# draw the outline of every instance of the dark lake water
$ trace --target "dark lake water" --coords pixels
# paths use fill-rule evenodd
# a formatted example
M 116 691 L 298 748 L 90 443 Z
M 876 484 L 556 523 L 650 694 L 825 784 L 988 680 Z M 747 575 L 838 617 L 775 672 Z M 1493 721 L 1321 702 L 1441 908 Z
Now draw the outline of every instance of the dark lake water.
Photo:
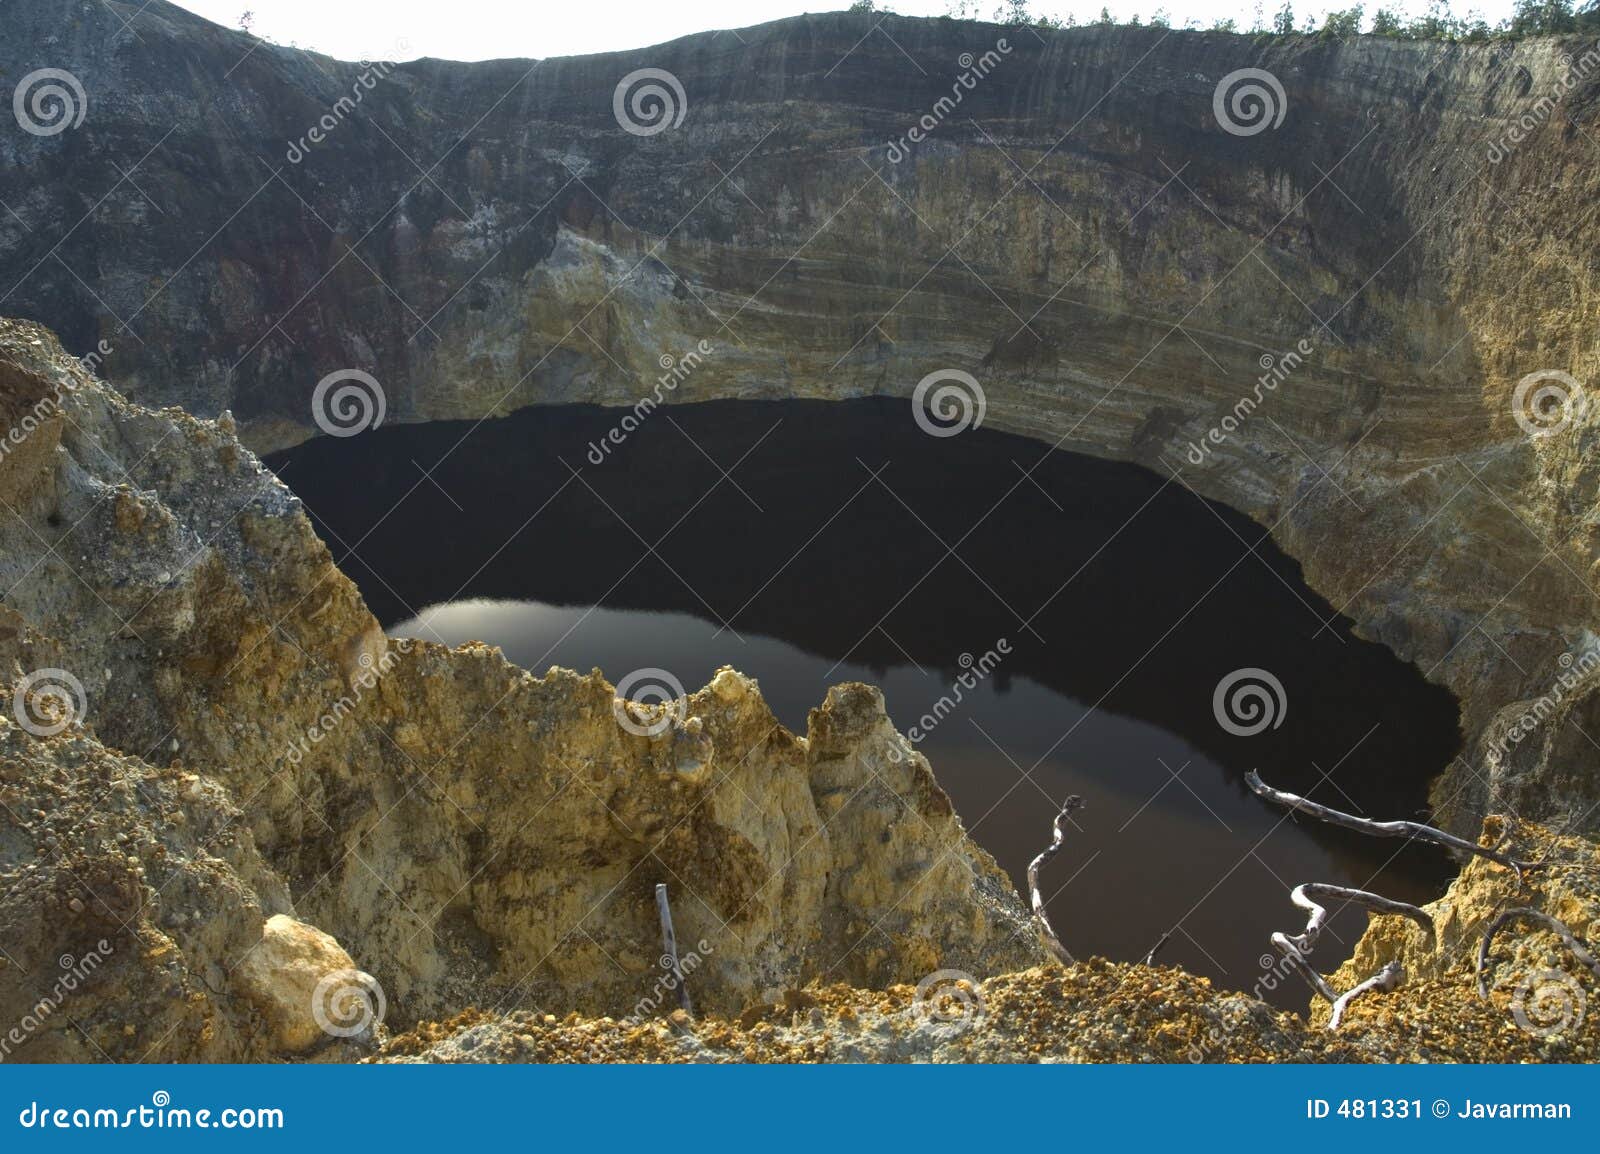
M 1258 767 L 1268 782 L 1377 819 L 1424 816 L 1427 782 L 1458 750 L 1456 702 L 1383 648 L 1356 639 L 1328 605 L 1254 523 L 1142 468 L 1054 452 L 1026 479 L 1045 445 L 981 428 L 943 439 L 920 432 L 906 402 L 872 398 L 846 402 L 720 402 L 660 409 L 610 453 L 590 453 L 624 411 L 575 406 L 528 409 L 497 421 L 384 427 L 347 439 L 323 438 L 269 458 L 306 506 L 336 557 L 392 634 L 496 644 L 525 668 L 600 666 L 614 683 L 640 667 L 663 668 L 693 690 L 725 662 L 758 679 L 779 720 L 799 732 L 830 684 L 857 679 L 882 686 L 892 720 L 904 731 L 932 712 L 970 661 L 996 665 L 919 743 L 972 834 L 1025 889 L 1025 871 L 1066 794 L 1083 794 L 1089 805 L 1044 880 L 1054 924 L 1074 952 L 1135 960 L 1170 933 L 1162 955 L 1233 989 L 1257 986 L 1272 930 L 1304 926 L 1287 893 L 1300 881 L 1338 882 L 1418 903 L 1439 896 L 1453 868 L 1443 854 L 1288 819 L 1247 792 L 1242 774 Z M 1220 725 L 1212 701 L 1220 681 L 1245 668 L 1268 670 L 1284 687 L 1277 725 L 1244 737 Z M 1359 909 L 1336 914 L 1320 962 L 1337 965 L 1366 923 Z M 1293 976 L 1266 997 L 1301 1008 L 1308 996 Z

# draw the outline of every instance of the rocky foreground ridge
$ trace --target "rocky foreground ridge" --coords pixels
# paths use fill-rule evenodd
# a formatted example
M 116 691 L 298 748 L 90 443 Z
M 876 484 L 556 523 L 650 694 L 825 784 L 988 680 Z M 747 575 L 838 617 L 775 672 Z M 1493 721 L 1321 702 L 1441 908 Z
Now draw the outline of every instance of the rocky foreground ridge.
M 392 63 L 405 50 L 378 42 L 366 66 L 255 41 L 155 0 L 130 19 L 91 0 L 15 0 L 6 8 L 0 71 L 8 80 L 48 67 L 70 70 L 85 87 L 83 122 L 54 134 L 0 133 L 0 258 L 16 272 L 0 308 L 47 322 L 139 400 L 237 416 L 247 444 L 264 449 L 315 434 L 312 393 L 330 373 L 357 368 L 380 381 L 390 421 L 484 416 L 551 401 L 633 405 L 660 375 L 660 358 L 711 347 L 667 398 L 908 396 L 930 371 L 969 371 L 985 391 L 988 423 L 1065 448 L 1141 462 L 1261 520 L 1333 605 L 1462 700 L 1466 750 L 1434 785 L 1437 820 L 1470 837 L 1491 812 L 1600 831 L 1595 648 L 1599 405 L 1536 414 L 1527 379 L 1565 394 L 1591 387 L 1600 356 L 1596 279 L 1600 57 L 1590 39 L 1461 44 L 1097 27 L 1057 31 L 846 13 L 813 15 L 631 51 L 564 60 Z M 1283 90 L 1272 126 L 1239 135 L 1218 121 L 1218 85 L 1242 68 L 1268 71 Z M 661 131 L 629 132 L 617 113 L 617 85 L 640 68 L 668 71 L 682 88 Z
M 1500 941 L 1492 997 L 1479 1001 L 1465 964 L 1480 927 L 1510 900 L 1558 913 L 1580 936 L 1598 933 L 1600 860 L 1592 840 L 1522 825 L 1484 833 L 1548 864 L 1520 885 L 1508 870 L 1473 862 L 1437 907 L 1443 948 L 1430 952 L 1379 917 L 1352 963 L 1359 971 L 1399 956 L 1419 981 L 1357 1003 L 1339 1036 L 1176 970 L 1088 961 L 1061 969 L 1047 955 L 1009 881 L 965 834 L 925 760 L 888 723 L 877 690 L 858 684 L 835 687 L 798 737 L 774 722 L 753 682 L 725 669 L 676 716 L 623 710 L 600 673 L 522 672 L 489 648 L 386 640 L 284 486 L 239 443 L 232 424 L 133 405 L 93 378 L 38 325 L 0 321 L 0 410 L 10 431 L 0 463 L 0 791 L 0 1022 L 19 1024 L 0 1044 L 5 1060 L 349 1060 L 377 1052 L 384 1060 L 993 1060 L 1591 1059 L 1600 1054 L 1598 1018 L 1580 1013 L 1545 1034 L 1517 1025 L 1514 1010 L 1555 981 L 1589 981 L 1548 933 L 1520 932 Z M 669 886 L 699 1019 L 688 1019 L 663 981 L 653 887 Z

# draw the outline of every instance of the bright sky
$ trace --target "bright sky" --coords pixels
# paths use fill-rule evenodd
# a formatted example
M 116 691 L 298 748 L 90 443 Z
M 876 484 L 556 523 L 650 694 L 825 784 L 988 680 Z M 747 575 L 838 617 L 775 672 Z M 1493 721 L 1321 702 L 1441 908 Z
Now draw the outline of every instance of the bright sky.
M 253 31 L 278 43 L 312 49 L 342 59 L 408 59 L 425 56 L 462 60 L 572 55 L 649 46 L 692 33 L 751 25 L 813 9 L 821 11 L 847 7 L 847 0 L 524 0 L 261 0 L 174 0 L 178 5 L 222 25 L 235 28 L 246 7 L 254 11 Z M 1255 0 L 1113 0 L 1105 5 L 1121 21 L 1135 14 L 1145 20 L 1164 6 L 1175 27 L 1192 18 L 1203 27 L 1229 15 L 1246 27 L 1252 22 Z M 1033 13 L 1064 17 L 1070 12 L 1086 23 L 1099 13 L 1103 0 L 1032 0 Z M 888 7 L 902 15 L 943 15 L 960 0 L 889 0 Z M 1476 8 L 1492 23 L 1510 14 L 1511 0 L 1458 0 L 1459 16 Z M 1295 0 L 1295 11 L 1301 15 L 1350 6 L 1356 0 Z M 967 13 L 989 19 L 1000 6 L 999 0 L 967 0 Z M 1367 3 L 1368 17 L 1379 6 L 1406 10 L 1406 3 Z M 1410 0 L 1410 11 L 1421 12 L 1425 0 Z M 1269 15 L 1283 0 L 1263 0 Z

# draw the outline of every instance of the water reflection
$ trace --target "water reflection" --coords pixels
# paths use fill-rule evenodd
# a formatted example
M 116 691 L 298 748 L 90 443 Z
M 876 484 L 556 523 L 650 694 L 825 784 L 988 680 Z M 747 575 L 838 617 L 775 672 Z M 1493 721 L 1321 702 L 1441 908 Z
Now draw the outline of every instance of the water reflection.
M 464 423 L 390 427 L 346 441 L 316 441 L 273 459 L 391 631 L 448 641 L 487 640 L 528 668 L 600 666 L 614 681 L 640 666 L 662 666 L 693 688 L 726 662 L 757 678 L 779 719 L 799 732 L 828 685 L 853 678 L 881 685 L 895 724 L 908 729 L 944 695 L 969 661 L 1005 640 L 1010 653 L 920 744 L 974 836 L 1021 882 L 1028 859 L 1048 842 L 1050 820 L 1065 794 L 1082 793 L 1091 804 L 1048 880 L 1057 927 L 1075 951 L 1132 959 L 1175 930 L 1163 955 L 1238 989 L 1255 984 L 1271 930 L 1297 924 L 1286 890 L 1299 881 L 1326 880 L 1424 901 L 1441 890 L 1449 864 L 1439 856 L 1294 823 L 1247 794 L 1241 773 L 1258 766 L 1270 781 L 1374 816 L 1415 816 L 1425 803 L 1425 783 L 1456 751 L 1455 703 L 1389 653 L 1321 623 L 1334 614 L 1252 523 L 1144 470 L 1056 452 L 1028 477 L 1044 447 L 987 430 L 941 440 L 920 434 L 900 402 L 683 405 L 658 413 L 597 467 L 582 452 L 616 417 L 588 407 L 527 410 L 467 433 Z M 1284 683 L 1289 708 L 1280 726 L 1249 738 L 1226 733 L 1212 714 L 1218 680 L 1245 665 L 1268 669 Z M 1359 934 L 1365 915 L 1349 910 L 1333 919 L 1327 963 Z M 1305 1004 L 1293 986 L 1272 995 L 1281 1005 Z

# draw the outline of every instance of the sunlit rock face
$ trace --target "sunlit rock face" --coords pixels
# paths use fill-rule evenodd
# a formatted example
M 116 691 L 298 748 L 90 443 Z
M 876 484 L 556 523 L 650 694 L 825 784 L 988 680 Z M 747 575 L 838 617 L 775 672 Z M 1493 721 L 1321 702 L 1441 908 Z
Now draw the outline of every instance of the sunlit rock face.
M 878 988 L 951 966 L 982 976 L 1038 964 L 1046 955 L 1008 878 L 969 837 L 925 759 L 892 727 L 876 688 L 836 685 L 798 736 L 777 723 L 755 683 L 728 668 L 673 708 L 627 708 L 601 673 L 552 669 L 537 677 L 477 643 L 457 648 L 386 638 L 286 487 L 233 437 L 231 417 L 214 422 L 131 404 L 92 378 L 40 326 L 0 320 L 0 412 L 39 412 L 40 452 L 4 459 L 0 532 L 0 799 L 0 926 L 27 947 L 20 966 L 0 968 L 0 1008 L 37 998 L 40 961 L 106 937 L 111 975 L 84 1035 L 115 1056 L 140 1053 L 171 1033 L 165 1057 L 255 1058 L 371 1041 L 371 1030 L 331 1031 L 375 998 L 364 984 L 322 985 L 329 975 L 370 973 L 397 1023 L 478 1004 L 624 1015 L 661 990 L 661 938 L 653 887 L 667 884 L 681 943 L 695 954 L 695 998 L 726 1013 L 816 978 Z M 36 1053 L 84 1057 L 82 1040 L 52 1036 Z
M 81 125 L 53 135 L 3 134 L 1 248 L 19 277 L 2 307 L 47 321 L 139 399 L 237 415 L 247 444 L 277 446 L 317 433 L 312 394 L 330 372 L 359 368 L 380 382 L 388 421 L 483 416 L 556 400 L 633 404 L 694 353 L 663 398 L 909 395 L 930 371 L 960 368 L 983 388 L 987 422 L 1056 446 L 1140 461 L 1267 523 L 1328 599 L 1462 698 L 1466 749 L 1435 786 L 1439 819 L 1467 833 L 1495 809 L 1600 824 L 1588 742 L 1596 548 L 1593 526 L 1595 410 L 1541 412 L 1530 373 L 1569 396 L 1594 376 L 1597 310 L 1592 281 L 1596 69 L 1586 40 L 1462 45 L 1096 28 L 1052 32 L 956 21 L 831 14 L 694 37 L 635 52 L 548 61 L 341 63 L 251 41 L 156 2 L 129 33 L 106 8 L 25 1 L 7 10 L 6 75 L 52 65 L 80 77 L 89 107 Z M 660 131 L 618 82 L 646 67 L 671 73 Z M 1223 82 L 1250 68 L 1270 72 L 1267 122 L 1250 123 Z

